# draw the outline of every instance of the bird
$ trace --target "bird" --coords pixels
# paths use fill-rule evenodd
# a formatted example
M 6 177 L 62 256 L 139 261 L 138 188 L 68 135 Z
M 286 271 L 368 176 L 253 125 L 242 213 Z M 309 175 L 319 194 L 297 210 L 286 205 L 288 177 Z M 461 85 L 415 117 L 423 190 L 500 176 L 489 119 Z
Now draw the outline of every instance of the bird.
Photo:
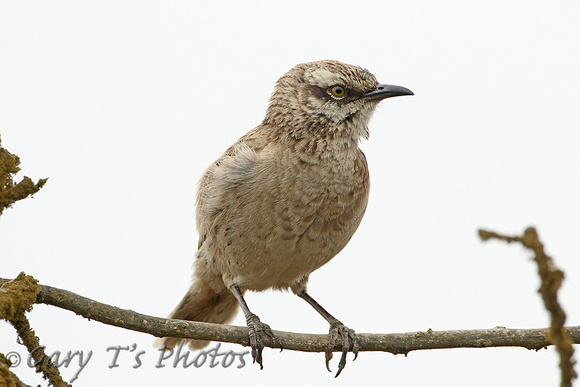
M 352 351 L 356 360 L 359 348 L 359 341 L 354 330 L 348 328 L 313 299 L 307 291 L 309 275 L 328 262 L 346 246 L 360 224 L 368 204 L 370 182 L 367 161 L 359 146 L 360 140 L 369 138 L 368 124 L 379 102 L 387 98 L 414 94 L 405 87 L 382 84 L 367 69 L 333 60 L 321 60 L 296 65 L 277 81 L 262 123 L 245 134 L 209 166 L 199 181 L 196 203 L 196 224 L 199 235 L 191 287 L 168 318 L 224 324 L 232 322 L 240 308 L 245 315 L 253 361 L 263 367 L 264 336 L 268 336 L 281 348 L 280 341 L 268 325 L 250 310 L 244 298 L 246 291 L 289 290 L 312 306 L 329 324 L 329 345 L 325 355 L 327 370 L 335 345 L 342 345 L 342 356 L 338 365 L 337 377 L 345 366 L 347 353 Z M 167 337 L 156 340 L 156 348 L 172 348 L 184 339 Z M 188 339 L 189 349 L 203 349 L 210 341 Z

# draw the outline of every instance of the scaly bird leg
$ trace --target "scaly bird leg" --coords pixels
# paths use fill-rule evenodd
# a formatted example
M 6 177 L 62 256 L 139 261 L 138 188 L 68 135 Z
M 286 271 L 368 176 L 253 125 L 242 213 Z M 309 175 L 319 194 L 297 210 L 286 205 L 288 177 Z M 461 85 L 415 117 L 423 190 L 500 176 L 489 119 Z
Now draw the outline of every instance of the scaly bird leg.
M 261 322 L 257 315 L 253 314 L 249 309 L 238 286 L 236 285 L 231 285 L 230 290 L 237 300 L 245 316 L 249 332 L 250 345 L 252 352 L 252 356 L 254 363 L 258 363 L 263 370 L 262 357 L 262 351 L 264 347 L 262 336 L 262 332 L 266 334 L 282 349 L 282 346 L 279 339 L 272 331 L 269 325 Z
M 354 330 L 350 329 L 328 312 L 304 290 L 303 290 L 296 294 L 307 302 L 322 316 L 330 323 L 329 336 L 329 346 L 325 354 L 326 362 L 326 368 L 330 371 L 329 363 L 333 356 L 333 350 L 339 336 L 341 337 L 342 345 L 342 354 L 335 377 L 339 375 L 346 365 L 346 355 L 352 347 L 352 351 L 355 356 L 353 360 L 357 359 L 359 348 L 359 341 Z

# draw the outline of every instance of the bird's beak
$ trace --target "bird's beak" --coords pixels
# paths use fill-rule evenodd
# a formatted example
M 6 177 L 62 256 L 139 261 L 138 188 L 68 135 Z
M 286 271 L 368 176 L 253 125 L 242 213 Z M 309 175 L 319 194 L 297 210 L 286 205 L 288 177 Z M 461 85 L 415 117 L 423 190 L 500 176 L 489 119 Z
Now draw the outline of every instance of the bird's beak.
M 364 94 L 363 98 L 371 100 L 381 100 L 387 98 L 406 95 L 415 95 L 412 91 L 404 87 L 392 85 L 383 84 L 379 84 L 374 91 Z

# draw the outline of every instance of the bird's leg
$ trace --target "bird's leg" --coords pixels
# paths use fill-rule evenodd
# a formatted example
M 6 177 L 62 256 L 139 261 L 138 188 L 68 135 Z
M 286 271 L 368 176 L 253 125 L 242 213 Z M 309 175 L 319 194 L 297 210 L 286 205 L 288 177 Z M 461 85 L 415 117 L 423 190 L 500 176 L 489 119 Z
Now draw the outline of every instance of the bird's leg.
M 252 313 L 249 309 L 238 286 L 236 285 L 231 285 L 230 290 L 237 300 L 245 316 L 249 332 L 250 345 L 252 352 L 252 356 L 254 363 L 258 363 L 263 370 L 262 359 L 262 351 L 264 347 L 262 336 L 262 332 L 267 335 L 282 349 L 281 343 L 277 336 L 272 331 L 269 325 L 261 322 L 258 316 Z
M 339 375 L 346 365 L 346 356 L 350 348 L 355 356 L 353 360 L 357 359 L 359 348 L 359 341 L 354 330 L 348 328 L 344 324 L 334 317 L 319 304 L 304 290 L 303 290 L 296 294 L 307 302 L 322 316 L 330 323 L 329 336 L 329 346 L 325 354 L 326 362 L 326 367 L 330 372 L 329 363 L 333 355 L 333 349 L 340 335 L 342 343 L 342 354 L 335 377 Z

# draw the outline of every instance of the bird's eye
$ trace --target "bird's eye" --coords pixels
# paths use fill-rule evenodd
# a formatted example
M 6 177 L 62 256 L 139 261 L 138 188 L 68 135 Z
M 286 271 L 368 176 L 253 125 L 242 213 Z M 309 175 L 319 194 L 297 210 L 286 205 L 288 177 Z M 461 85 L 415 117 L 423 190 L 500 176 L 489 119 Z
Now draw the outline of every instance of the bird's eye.
M 344 97 L 346 91 L 344 87 L 337 85 L 333 86 L 329 89 L 329 95 L 330 93 L 333 97 L 340 98 Z

